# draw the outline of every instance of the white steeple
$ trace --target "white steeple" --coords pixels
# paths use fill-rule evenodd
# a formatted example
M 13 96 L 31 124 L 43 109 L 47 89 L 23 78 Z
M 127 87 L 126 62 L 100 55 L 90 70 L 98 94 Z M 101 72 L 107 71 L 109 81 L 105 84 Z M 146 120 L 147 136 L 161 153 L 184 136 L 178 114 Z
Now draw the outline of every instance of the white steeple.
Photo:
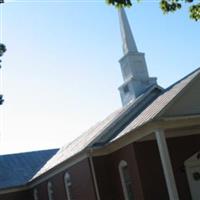
M 129 52 L 131 51 L 132 52 L 138 52 L 136 44 L 134 39 L 132 33 L 127 17 L 125 12 L 123 8 L 119 9 L 119 16 L 120 26 L 121 34 L 123 42 L 123 49 L 124 55 Z
M 119 88 L 122 104 L 125 105 L 129 103 L 130 101 L 134 100 L 143 93 L 151 86 L 158 83 L 156 83 L 156 78 L 151 78 L 149 77 L 146 63 L 145 58 L 143 53 L 138 52 L 137 48 L 131 29 L 124 9 L 122 8 L 120 9 L 119 10 L 119 15 L 120 27 L 123 45 L 123 51 L 124 55 L 120 60 L 121 69 L 124 82 Z

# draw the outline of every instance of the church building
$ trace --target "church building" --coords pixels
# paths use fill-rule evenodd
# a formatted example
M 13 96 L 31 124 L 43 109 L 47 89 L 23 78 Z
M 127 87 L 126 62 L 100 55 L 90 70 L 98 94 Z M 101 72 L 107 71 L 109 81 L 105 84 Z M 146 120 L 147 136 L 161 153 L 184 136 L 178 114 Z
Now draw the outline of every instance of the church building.
M 122 103 L 122 107 L 112 113 L 106 118 L 92 127 L 66 146 L 56 149 L 6 155 L 0 155 L 0 200 L 200 200 L 200 67 L 172 85 L 165 89 L 158 85 L 156 78 L 149 76 L 144 53 L 139 52 L 124 9 L 119 9 L 119 17 L 123 46 L 123 57 L 119 60 L 124 83 L 119 87 L 119 91 Z

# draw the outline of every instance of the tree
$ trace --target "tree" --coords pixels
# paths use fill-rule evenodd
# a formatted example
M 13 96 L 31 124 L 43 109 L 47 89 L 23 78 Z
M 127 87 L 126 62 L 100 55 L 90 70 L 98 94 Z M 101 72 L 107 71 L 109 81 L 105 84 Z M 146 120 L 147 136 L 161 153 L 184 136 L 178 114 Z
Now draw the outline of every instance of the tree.
M 191 18 L 197 21 L 200 20 L 200 2 L 197 2 L 200 0 L 160 0 L 160 7 L 161 9 L 165 14 L 170 12 L 174 12 L 182 8 L 183 4 L 188 4 L 189 6 L 189 14 Z M 113 6 L 120 7 L 131 7 L 133 2 L 139 2 L 143 0 L 106 0 L 108 4 L 115 5 Z
M 3 54 L 6 52 L 6 48 L 5 45 L 0 43 L 0 57 L 4 55 Z M 0 94 L 0 106 L 2 104 L 4 100 L 3 99 L 3 95 Z M 0 58 L 0 63 L 1 63 L 1 59 Z M 1 67 L 1 66 L 0 64 L 0 69 Z
M 0 43 L 0 57 L 4 56 L 3 55 L 6 51 L 6 46 L 4 44 Z M 3 99 L 3 95 L 0 94 L 0 105 L 3 104 L 4 100 Z M 0 4 L 4 3 L 4 0 L 0 0 Z M 1 58 L 0 60 L 0 70 L 1 68 Z
M 4 56 L 3 55 L 6 51 L 6 46 L 4 44 L 0 43 L 0 57 Z M 1 66 L 0 64 L 0 69 L 1 67 Z M 1 63 L 1 59 L 0 62 Z
M 0 58 L 6 51 L 6 46 L 4 44 L 0 43 Z

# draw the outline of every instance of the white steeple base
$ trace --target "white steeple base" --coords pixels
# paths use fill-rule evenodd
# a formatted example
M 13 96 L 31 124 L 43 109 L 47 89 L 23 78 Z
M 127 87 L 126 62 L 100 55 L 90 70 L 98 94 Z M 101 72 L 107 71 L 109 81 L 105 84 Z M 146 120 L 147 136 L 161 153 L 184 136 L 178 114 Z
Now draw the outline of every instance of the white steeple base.
M 122 104 L 123 106 L 127 104 L 131 101 L 133 101 L 139 96 L 147 90 L 152 86 L 156 84 L 157 83 L 156 80 L 158 79 L 154 78 L 149 78 L 149 79 L 145 81 L 141 81 L 134 78 L 135 77 L 130 77 L 130 79 L 125 82 L 118 88 L 120 93 Z

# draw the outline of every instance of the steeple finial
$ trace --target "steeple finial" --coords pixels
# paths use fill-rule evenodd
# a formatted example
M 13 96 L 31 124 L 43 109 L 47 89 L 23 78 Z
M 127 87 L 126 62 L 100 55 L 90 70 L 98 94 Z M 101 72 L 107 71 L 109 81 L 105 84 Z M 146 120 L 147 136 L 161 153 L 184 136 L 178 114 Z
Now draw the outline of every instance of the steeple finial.
M 136 44 L 130 27 L 126 14 L 124 8 L 120 8 L 119 11 L 119 16 L 120 26 L 121 34 L 123 42 L 123 49 L 124 55 L 128 53 L 129 52 L 138 52 Z

